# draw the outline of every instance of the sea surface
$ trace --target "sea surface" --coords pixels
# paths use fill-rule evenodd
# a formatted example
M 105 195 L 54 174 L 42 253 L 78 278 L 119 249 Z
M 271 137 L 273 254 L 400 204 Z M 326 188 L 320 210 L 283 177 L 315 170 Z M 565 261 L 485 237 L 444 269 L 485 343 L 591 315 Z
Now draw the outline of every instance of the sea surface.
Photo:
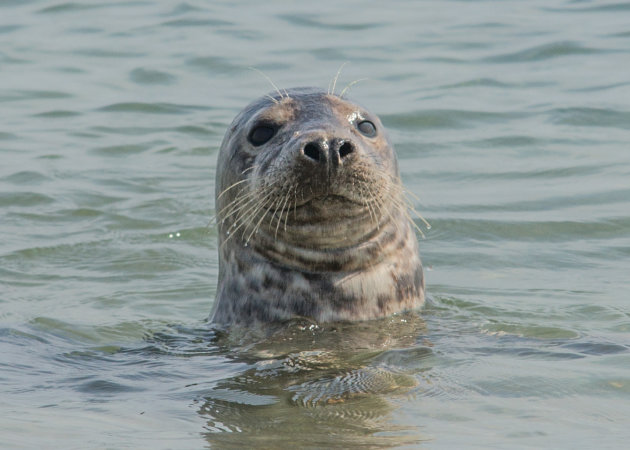
M 401 1 L 376 2 L 323 0 L 317 2 L 241 1 L 72 1 L 0 0 L 0 449 L 391 448 L 626 448 L 630 439 L 630 3 L 621 1 Z M 380 115 L 397 150 L 403 179 L 416 208 L 432 225 L 419 238 L 429 297 L 423 311 L 360 324 L 317 324 L 299 320 L 273 329 L 266 336 L 218 333 L 207 321 L 215 296 L 218 268 L 214 202 L 215 163 L 221 139 L 235 114 L 250 101 L 274 89 L 264 76 L 280 87 L 328 85 L 338 73 L 337 92 L 349 85 L 348 96 Z

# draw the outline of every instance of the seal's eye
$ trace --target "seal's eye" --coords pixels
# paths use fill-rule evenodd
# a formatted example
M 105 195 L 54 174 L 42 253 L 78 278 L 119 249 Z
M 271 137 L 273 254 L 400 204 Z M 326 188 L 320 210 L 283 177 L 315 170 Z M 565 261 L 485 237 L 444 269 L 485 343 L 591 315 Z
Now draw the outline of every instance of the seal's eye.
M 374 137 L 376 134 L 376 128 L 374 124 L 370 121 L 366 120 L 363 120 L 357 124 L 357 127 L 362 134 L 368 137 Z
M 264 144 L 270 140 L 274 135 L 277 130 L 273 127 L 268 125 L 259 125 L 254 128 L 250 133 L 248 138 L 251 144 L 255 146 L 259 146 Z

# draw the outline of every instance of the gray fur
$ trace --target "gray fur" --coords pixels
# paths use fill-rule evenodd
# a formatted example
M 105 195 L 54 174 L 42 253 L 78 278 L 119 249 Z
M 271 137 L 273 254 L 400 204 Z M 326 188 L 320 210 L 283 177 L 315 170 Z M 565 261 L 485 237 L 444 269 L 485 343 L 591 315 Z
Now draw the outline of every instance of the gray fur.
M 278 321 L 300 316 L 326 321 L 371 319 L 418 307 L 424 302 L 424 279 L 415 236 L 408 217 L 395 154 L 379 119 L 360 106 L 341 98 L 313 88 L 298 88 L 257 99 L 238 114 L 226 134 L 220 150 L 216 180 L 216 206 L 219 229 L 219 279 L 212 321 L 223 325 Z M 261 124 L 272 125 L 277 131 L 268 142 L 255 147 L 248 139 L 250 132 Z M 356 126 L 363 120 L 370 120 L 376 127 L 376 137 L 367 137 Z

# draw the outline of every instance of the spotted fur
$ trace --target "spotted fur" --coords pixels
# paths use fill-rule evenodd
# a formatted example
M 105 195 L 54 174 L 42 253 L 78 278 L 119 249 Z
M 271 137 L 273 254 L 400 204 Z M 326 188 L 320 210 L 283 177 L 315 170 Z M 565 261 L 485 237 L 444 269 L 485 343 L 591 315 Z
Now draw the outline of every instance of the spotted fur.
M 378 117 L 352 102 L 317 89 L 299 88 L 261 98 L 249 105 L 235 118 L 222 143 L 217 167 L 216 188 L 216 205 L 219 234 L 219 279 L 212 321 L 224 325 L 279 321 L 301 316 L 321 321 L 358 320 L 372 319 L 421 306 L 424 300 L 424 280 L 417 242 L 398 171 L 396 156 Z M 250 136 L 261 125 L 274 130 L 273 136 L 263 144 L 253 145 Z M 370 126 L 359 126 L 364 120 L 374 124 L 376 135 L 369 136 Z

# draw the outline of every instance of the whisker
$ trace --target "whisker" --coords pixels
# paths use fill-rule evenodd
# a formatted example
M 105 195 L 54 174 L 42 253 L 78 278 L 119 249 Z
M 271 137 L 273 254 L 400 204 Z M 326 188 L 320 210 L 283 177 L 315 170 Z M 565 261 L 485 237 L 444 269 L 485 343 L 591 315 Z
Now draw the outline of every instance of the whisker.
M 210 220 L 209 226 L 213 221 L 217 224 L 219 224 L 219 220 L 224 221 L 238 210 L 237 206 L 251 196 L 251 194 L 245 194 L 247 195 L 238 196 L 235 200 L 231 202 L 220 210 L 215 212 L 215 213 Z M 223 216 L 227 209 L 229 213 Z
M 247 228 L 252 222 L 251 218 L 256 217 L 259 211 L 264 208 L 266 200 L 274 193 L 269 193 L 264 200 L 255 203 L 247 212 L 247 214 L 243 214 L 239 215 L 237 219 L 227 231 L 228 237 L 225 242 L 230 238 L 229 234 L 236 235 L 238 231 L 243 227 Z
M 271 208 L 267 207 L 267 202 L 264 203 L 265 211 L 262 215 L 259 220 L 250 233 L 245 242 L 246 247 L 247 246 L 251 238 L 259 228 L 261 223 L 262 223 L 267 214 L 269 213 L 270 209 Z M 271 198 L 270 196 L 268 199 Z
M 245 169 L 241 172 L 241 176 L 242 175 L 246 173 L 251 170 L 255 169 L 256 168 L 260 166 L 258 165 L 253 165 Z
M 277 86 L 271 79 L 270 77 L 265 74 L 265 73 L 258 69 L 250 66 L 248 69 L 252 70 L 258 73 L 266 79 L 273 87 L 276 91 L 281 99 L 285 99 L 283 94 Z M 270 96 L 268 96 L 275 104 L 279 104 L 278 100 Z M 284 90 L 284 94 L 285 93 L 287 98 L 289 98 L 288 93 L 287 95 L 286 90 Z
M 372 221 L 377 226 L 377 230 L 379 226 L 378 222 L 375 218 L 371 207 L 366 197 L 364 189 L 362 187 L 358 187 L 362 197 L 364 197 L 363 203 L 367 209 L 369 214 Z
M 403 213 L 409 221 L 420 234 L 424 240 L 426 237 L 426 236 L 424 232 L 422 230 L 415 222 L 406 210 L 403 210 Z
M 238 197 L 232 202 L 221 209 L 217 215 L 223 221 L 231 216 L 236 213 L 251 202 L 256 200 L 258 194 L 254 192 L 249 192 Z
M 270 209 L 274 211 L 273 212 L 269 219 L 269 224 L 270 228 L 273 227 L 273 222 L 275 218 L 277 222 L 278 221 L 277 216 L 278 207 L 281 205 L 284 199 L 281 195 L 279 197 L 275 199 L 270 207 Z M 277 236 L 277 230 L 276 232 L 276 238 Z
M 222 222 L 236 213 L 235 222 L 239 221 L 244 215 L 245 211 L 250 211 L 255 205 L 259 203 L 260 196 L 265 197 L 268 193 L 266 189 L 261 192 L 249 192 L 236 199 L 235 201 L 225 207 L 224 210 L 229 208 L 226 215 L 222 217 Z
M 284 224 L 284 229 L 285 233 L 287 231 L 287 227 L 288 219 L 290 211 L 290 205 L 289 203 L 286 214 Z M 287 195 L 287 199 L 290 198 L 290 188 L 289 187 Z M 284 207 L 283 205 L 283 209 L 284 211 Z
M 277 233 L 279 228 L 279 226 L 282 220 L 282 217 L 284 210 L 289 198 L 288 192 L 287 194 L 284 198 L 284 202 L 283 203 L 277 220 L 275 232 L 275 236 L 277 237 Z M 286 224 L 285 226 L 285 232 L 286 230 Z
M 432 227 L 430 223 L 412 206 L 408 205 L 408 209 L 412 212 L 413 212 L 416 217 L 424 223 L 427 230 L 430 230 Z
M 394 211 L 396 211 L 397 212 L 403 209 L 404 211 L 404 206 L 400 205 L 396 192 L 392 192 L 392 189 L 388 189 L 386 196 L 384 196 L 382 202 L 384 203 L 386 202 L 394 206 L 394 210 L 388 209 L 387 208 L 388 216 L 395 225 L 397 233 L 399 234 L 402 232 L 400 222 L 394 217 Z
M 335 95 L 335 90 L 337 81 L 340 75 L 343 68 L 348 62 L 343 62 L 345 63 L 342 63 L 337 72 L 330 84 L 329 82 L 328 94 L 331 95 Z M 332 90 L 331 88 L 331 84 L 332 82 Z
M 361 78 L 363 79 L 358 79 L 351 82 L 342 90 L 339 96 L 339 98 L 343 98 L 344 94 L 353 86 L 358 83 L 362 81 L 368 80 L 370 78 Z
M 381 217 L 385 216 L 384 215 L 382 207 L 384 203 L 384 197 L 380 197 L 376 195 L 372 187 L 371 188 L 370 186 L 369 191 L 372 201 L 376 207 L 375 210 L 378 209 L 379 212 Z M 396 228 L 398 229 L 398 225 L 396 221 L 394 219 L 390 211 L 386 210 L 388 216 L 391 220 L 391 221 L 395 223 Z
M 248 204 L 253 201 L 255 201 L 259 198 L 264 196 L 267 192 L 272 190 L 273 187 L 276 182 L 274 182 L 261 188 L 263 190 L 246 192 L 243 194 L 239 194 L 234 200 L 224 207 L 218 212 L 217 216 L 222 216 L 221 219 L 224 220 L 243 208 L 246 206 L 242 203 Z M 227 215 L 223 216 L 224 212 Z
M 432 228 L 431 224 L 418 212 L 409 200 L 409 199 L 405 198 L 407 205 L 408 209 L 412 211 L 416 216 L 419 219 L 424 223 L 426 228 L 429 230 Z M 408 195 L 406 194 L 411 194 L 409 191 L 405 190 L 403 192 L 403 196 Z M 413 195 L 417 198 L 417 196 Z
M 411 213 L 424 223 L 426 229 L 431 229 L 431 225 L 414 207 L 412 203 L 406 194 L 411 194 L 403 186 L 398 178 L 390 175 L 380 170 L 376 170 L 373 175 L 381 179 L 383 185 L 388 187 L 385 197 L 380 203 L 381 206 L 385 204 L 385 201 L 402 214 L 420 234 L 422 238 L 426 238 L 425 234 L 419 226 L 414 222 Z M 356 177 L 354 178 L 362 184 L 371 190 L 369 180 L 362 180 Z M 398 227 L 398 222 L 394 219 L 392 213 L 388 212 L 390 218 Z M 372 191 L 371 195 L 378 198 Z
M 235 187 L 245 182 L 249 181 L 249 179 L 244 179 L 234 183 L 225 189 L 218 195 L 217 199 L 219 199 L 226 193 Z

